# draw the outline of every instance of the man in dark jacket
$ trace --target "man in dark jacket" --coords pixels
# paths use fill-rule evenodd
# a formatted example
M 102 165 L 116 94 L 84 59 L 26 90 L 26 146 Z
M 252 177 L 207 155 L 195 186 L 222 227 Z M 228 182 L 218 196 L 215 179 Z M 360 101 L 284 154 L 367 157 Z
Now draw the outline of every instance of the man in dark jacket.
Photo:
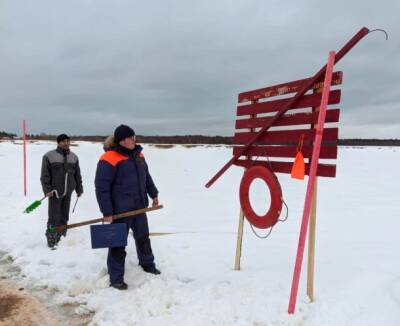
M 133 129 L 125 125 L 120 125 L 114 131 L 114 145 L 107 150 L 101 157 L 97 167 L 95 180 L 96 196 L 101 211 L 105 217 L 147 207 L 149 204 L 148 195 L 153 199 L 152 205 L 158 205 L 158 191 L 152 179 L 142 151 L 142 147 L 136 144 L 136 138 Z M 148 223 L 146 213 L 135 217 L 116 220 L 114 223 L 125 223 L 127 227 L 126 237 L 131 228 L 133 232 L 139 264 L 145 272 L 160 275 L 160 271 L 156 268 L 150 242 Z M 122 290 L 127 289 L 127 285 L 124 281 L 125 258 L 126 254 L 125 247 L 109 248 L 107 262 L 108 270 L 110 277 L 110 286 Z M 112 222 L 112 218 L 108 218 L 106 222 Z
M 78 157 L 69 149 L 70 145 L 70 139 L 66 134 L 62 134 L 57 137 L 57 148 L 47 153 L 43 156 L 41 174 L 41 182 L 44 194 L 49 198 L 49 204 L 47 228 L 46 233 L 47 243 L 49 247 L 53 249 L 56 244 L 60 241 L 61 235 L 66 236 L 66 230 L 61 233 L 57 233 L 53 230 L 55 226 L 64 225 L 68 224 L 71 195 L 74 190 L 79 198 L 83 192 L 82 180 Z

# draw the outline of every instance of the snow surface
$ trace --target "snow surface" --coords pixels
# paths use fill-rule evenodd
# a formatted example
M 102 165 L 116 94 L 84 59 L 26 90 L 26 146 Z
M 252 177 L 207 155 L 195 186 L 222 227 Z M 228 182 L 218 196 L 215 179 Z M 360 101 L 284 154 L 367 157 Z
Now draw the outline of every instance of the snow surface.
M 42 155 L 56 146 L 50 142 L 39 142 L 28 145 L 28 197 L 22 195 L 22 145 L 4 141 L 0 146 L 0 250 L 8 251 L 25 276 L 25 283 L 36 287 L 45 286 L 54 291 L 58 304 L 78 304 L 77 314 L 94 312 L 93 325 L 389 325 L 400 325 L 400 207 L 399 202 L 400 148 L 339 148 L 337 178 L 320 178 L 318 184 L 317 238 L 315 280 L 315 302 L 309 303 L 306 294 L 306 256 L 304 261 L 295 316 L 286 314 L 305 193 L 306 182 L 292 180 L 286 175 L 278 174 L 289 210 L 289 217 L 286 222 L 277 224 L 269 238 L 263 241 L 254 236 L 246 221 L 243 245 L 242 271 L 233 271 L 239 209 L 238 190 L 242 169 L 234 166 L 209 190 L 203 186 L 231 156 L 231 149 L 225 147 L 205 146 L 189 148 L 179 145 L 167 150 L 145 145 L 144 150 L 153 177 L 160 191 L 160 202 L 166 206 L 163 210 L 148 214 L 151 232 L 179 232 L 173 235 L 152 237 L 152 245 L 157 265 L 163 272 L 160 276 L 147 275 L 138 267 L 133 239 L 129 239 L 125 280 L 130 288 L 125 293 L 109 288 L 106 267 L 106 250 L 92 250 L 90 246 L 89 226 L 71 230 L 55 252 L 47 249 L 44 235 L 47 218 L 47 202 L 31 214 L 22 214 L 23 209 L 32 201 L 42 196 L 39 178 Z M 102 152 L 102 145 L 81 141 L 72 149 L 79 157 L 86 190 L 69 222 L 99 217 L 99 212 L 95 197 L 93 181 L 97 161 Z M 266 209 L 269 198 L 264 186 L 256 183 L 253 202 L 259 212 Z

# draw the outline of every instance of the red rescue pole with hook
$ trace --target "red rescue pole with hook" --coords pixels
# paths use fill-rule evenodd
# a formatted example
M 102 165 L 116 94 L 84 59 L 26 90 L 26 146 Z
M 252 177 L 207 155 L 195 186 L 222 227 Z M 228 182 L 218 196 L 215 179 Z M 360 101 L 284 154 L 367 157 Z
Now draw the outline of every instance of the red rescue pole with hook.
M 24 192 L 24 196 L 27 196 L 27 181 L 26 162 L 26 122 L 27 121 L 23 120 L 22 125 L 22 129 L 23 147 L 23 174 Z

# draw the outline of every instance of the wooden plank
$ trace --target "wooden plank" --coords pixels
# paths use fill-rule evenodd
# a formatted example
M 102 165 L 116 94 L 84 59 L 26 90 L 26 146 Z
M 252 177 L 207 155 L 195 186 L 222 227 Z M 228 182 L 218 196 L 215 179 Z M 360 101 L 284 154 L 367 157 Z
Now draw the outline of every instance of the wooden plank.
M 296 125 L 313 124 L 317 123 L 319 112 L 306 112 L 308 113 L 287 114 L 281 117 L 273 126 L 289 126 Z M 260 118 L 250 118 L 248 119 L 236 120 L 235 129 L 253 128 L 258 128 L 262 127 L 268 123 L 274 117 L 262 117 Z M 339 121 L 340 109 L 333 109 L 327 110 L 326 123 L 335 123 Z
M 294 158 L 297 153 L 297 146 L 252 146 L 244 153 L 242 155 L 250 156 L 267 157 L 277 157 Z M 322 159 L 337 159 L 337 146 L 321 146 L 320 157 Z M 303 156 L 307 157 L 312 154 L 313 146 L 303 146 L 302 150 Z M 242 147 L 238 146 L 233 146 L 233 156 L 241 152 Z
M 259 137 L 257 141 L 252 145 L 263 144 L 261 145 L 284 144 L 297 144 L 301 136 L 304 135 L 304 143 L 309 142 L 314 140 L 316 131 L 309 129 L 297 129 L 295 130 L 284 130 L 268 131 Z M 248 144 L 248 142 L 252 140 L 254 136 L 258 132 L 244 132 L 240 133 L 235 133 L 234 137 L 233 144 L 240 145 Z M 333 143 L 337 142 L 338 136 L 338 128 L 325 128 L 323 132 L 323 145 L 326 145 L 326 142 Z
M 294 162 L 267 161 L 242 160 L 238 160 L 233 164 L 235 165 L 247 168 L 254 166 L 263 166 L 271 169 L 277 173 L 285 173 L 290 174 Z M 336 177 L 336 165 L 332 164 L 318 164 L 317 176 L 324 177 Z M 309 175 L 310 164 L 305 163 L 305 175 Z
M 311 78 L 307 78 L 276 85 L 266 87 L 254 90 L 243 92 L 238 95 L 238 103 L 241 103 L 249 101 L 258 100 L 275 96 L 288 94 L 297 92 L 300 89 L 310 81 L 312 77 Z M 332 85 L 338 85 L 342 84 L 343 79 L 343 75 L 341 71 L 333 73 Z M 322 87 L 323 81 L 323 77 L 321 77 L 320 80 L 313 84 L 312 88 L 317 89 Z
M 279 111 L 286 107 L 292 100 L 292 98 L 285 98 L 287 99 L 282 99 L 240 106 L 237 107 L 237 116 L 268 113 Z M 298 109 L 318 106 L 321 102 L 321 94 L 309 94 L 302 97 L 297 101 L 291 105 L 287 110 Z M 332 90 L 329 95 L 328 104 L 337 104 L 340 102 L 341 94 L 341 90 Z

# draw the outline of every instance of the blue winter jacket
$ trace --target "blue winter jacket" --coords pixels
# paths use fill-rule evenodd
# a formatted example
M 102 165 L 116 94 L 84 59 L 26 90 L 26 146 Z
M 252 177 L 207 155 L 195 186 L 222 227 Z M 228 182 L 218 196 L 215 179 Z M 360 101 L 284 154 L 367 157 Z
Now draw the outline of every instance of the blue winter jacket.
M 149 203 L 147 195 L 155 199 L 158 195 L 158 191 L 149 172 L 148 167 L 142 152 L 142 147 L 138 145 L 132 151 L 119 145 L 112 150 L 108 151 L 101 156 L 97 166 L 95 181 L 96 196 L 100 209 L 104 216 L 109 216 L 133 210 L 147 207 Z

